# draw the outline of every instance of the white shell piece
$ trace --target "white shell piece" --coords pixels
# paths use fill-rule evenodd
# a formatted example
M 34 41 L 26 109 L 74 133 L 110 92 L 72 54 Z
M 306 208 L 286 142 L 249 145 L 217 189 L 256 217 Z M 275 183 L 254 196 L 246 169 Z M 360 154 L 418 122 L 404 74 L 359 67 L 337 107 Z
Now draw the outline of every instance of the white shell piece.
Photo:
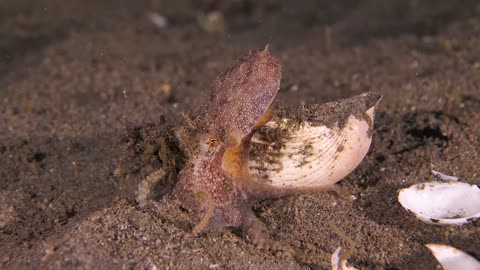
M 414 185 L 408 188 L 402 189 L 399 193 L 398 200 L 403 207 L 410 212 L 414 213 L 416 217 L 425 222 L 440 225 L 460 225 L 480 218 L 480 190 L 478 186 L 460 182 L 450 182 L 431 182 Z
M 153 12 L 149 14 L 149 17 L 153 24 L 160 28 L 164 28 L 168 26 L 168 19 L 164 16 L 154 12 Z
M 430 249 L 432 253 L 441 265 L 444 270 L 457 270 L 461 269 L 476 270 L 480 270 L 480 262 L 471 256 L 460 250 L 449 246 L 438 244 L 426 244 L 425 246 Z
M 347 260 L 344 260 L 340 261 L 340 255 L 342 248 L 340 247 L 338 247 L 334 253 L 332 255 L 331 260 L 332 270 L 356 270 L 358 269 L 352 266 L 347 266 Z
M 371 132 L 375 110 L 375 105 L 364 112 L 369 121 L 353 115 L 348 116 L 346 123 L 341 129 L 336 125 L 330 126 L 318 125 L 306 120 L 300 128 L 292 130 L 281 149 L 276 149 L 275 145 L 254 136 L 252 140 L 252 145 L 258 144 L 268 147 L 263 156 L 249 159 L 249 167 L 251 175 L 258 179 L 265 180 L 265 183 L 275 187 L 290 188 L 316 188 L 331 185 L 342 179 L 354 170 L 360 163 L 369 150 L 371 139 Z M 278 121 L 271 121 L 266 124 L 267 128 L 287 129 L 289 119 L 282 119 Z M 264 162 L 270 158 L 275 159 L 275 162 Z
M 451 181 L 458 181 L 460 178 L 459 177 L 451 176 L 444 174 L 438 171 L 432 170 L 433 175 L 436 176 L 437 176 L 444 180 Z

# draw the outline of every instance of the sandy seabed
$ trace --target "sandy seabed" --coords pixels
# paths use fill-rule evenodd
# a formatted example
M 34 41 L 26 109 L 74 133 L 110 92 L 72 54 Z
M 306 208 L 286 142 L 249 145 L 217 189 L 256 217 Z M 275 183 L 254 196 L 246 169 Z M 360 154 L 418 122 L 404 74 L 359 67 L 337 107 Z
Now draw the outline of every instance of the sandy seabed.
M 480 6 L 473 1 L 465 1 L 461 6 L 452 1 L 342 1 L 234 1 L 230 2 L 210 1 L 27 1 L 0 1 L 0 269 L 328 269 L 328 258 L 338 246 L 349 244 L 331 229 L 333 225 L 354 241 L 355 247 L 349 263 L 363 269 L 439 269 L 437 263 L 424 244 L 441 243 L 456 247 L 480 259 L 480 227 L 478 221 L 459 227 L 443 227 L 424 224 L 403 209 L 397 201 L 398 190 L 413 184 L 433 180 L 432 169 L 460 177 L 464 182 L 480 185 Z M 267 225 L 269 237 L 311 254 L 318 254 L 318 263 L 302 263 L 284 254 L 259 249 L 244 239 L 241 233 L 228 229 L 206 232 L 194 238 L 189 233 L 196 220 L 172 202 L 156 199 L 143 209 L 134 200 L 139 181 L 163 165 L 157 154 L 160 137 L 140 135 L 149 130 L 179 125 L 185 113 L 194 113 L 204 102 L 212 81 L 236 59 L 251 50 L 263 49 L 268 42 L 281 63 L 283 71 L 282 86 L 275 102 L 279 107 L 310 103 L 321 103 L 370 91 L 380 92 L 383 96 L 376 118 L 373 140 L 369 153 L 359 167 L 337 185 L 340 192 L 306 194 L 259 202 L 254 207 L 256 215 Z M 223 25 L 206 26 L 197 14 L 218 9 L 226 17 Z M 148 17 L 152 12 L 166 16 L 168 25 L 160 29 Z

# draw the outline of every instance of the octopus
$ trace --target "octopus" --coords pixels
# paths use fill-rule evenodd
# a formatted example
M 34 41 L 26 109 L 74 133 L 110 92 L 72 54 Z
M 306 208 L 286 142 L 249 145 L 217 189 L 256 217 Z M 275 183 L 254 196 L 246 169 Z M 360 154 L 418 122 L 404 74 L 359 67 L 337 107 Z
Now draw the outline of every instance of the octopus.
M 277 58 L 273 57 L 268 46 L 262 51 L 254 51 L 239 59 L 221 75 L 214 82 L 207 101 L 198 116 L 193 118 L 186 117 L 182 126 L 174 131 L 181 148 L 187 155 L 187 161 L 178 175 L 178 181 L 169 196 L 197 217 L 198 223 L 193 227 L 192 234 L 196 235 L 205 230 L 228 227 L 241 229 L 248 240 L 261 247 L 295 254 L 292 248 L 265 237 L 265 225 L 257 218 L 252 209 L 253 204 L 258 201 L 291 195 L 304 190 L 320 190 L 324 187 L 332 185 L 349 173 L 359 164 L 367 152 L 371 141 L 374 110 L 380 98 L 377 94 L 367 94 L 345 101 L 330 103 L 320 107 L 303 107 L 291 110 L 280 110 L 276 112 L 273 103 L 280 88 L 281 74 L 281 66 Z M 302 166 L 313 168 L 310 175 L 298 177 L 287 177 L 282 173 L 303 170 Z M 309 147 L 289 148 L 288 141 L 309 141 Z M 262 158 L 272 161 L 268 164 L 261 163 Z M 327 144 L 336 144 L 336 146 L 322 149 Z M 289 159 L 302 160 L 298 163 L 290 162 Z M 320 135 L 310 135 L 312 129 Z M 276 141 L 281 138 L 282 143 L 280 147 Z M 325 159 L 324 155 L 330 155 L 331 159 Z M 324 159 L 319 161 L 311 161 L 319 158 Z M 287 114 L 294 114 L 290 119 Z M 256 158 L 251 158 L 253 151 Z

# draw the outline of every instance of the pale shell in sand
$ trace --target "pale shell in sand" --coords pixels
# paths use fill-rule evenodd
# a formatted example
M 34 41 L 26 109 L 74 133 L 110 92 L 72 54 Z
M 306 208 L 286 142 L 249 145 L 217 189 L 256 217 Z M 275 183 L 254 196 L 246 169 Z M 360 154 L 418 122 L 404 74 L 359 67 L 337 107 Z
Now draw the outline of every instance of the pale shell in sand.
M 249 167 L 251 175 L 261 182 L 275 187 L 295 189 L 305 189 L 316 188 L 331 185 L 342 179 L 357 167 L 369 150 L 373 129 L 373 122 L 376 106 L 381 97 L 377 94 L 370 92 L 352 98 L 328 103 L 321 105 L 310 105 L 289 109 L 280 110 L 275 117 L 257 132 L 252 139 Z
M 358 270 L 358 269 L 352 266 L 347 266 L 348 261 L 344 259 L 343 260 L 340 258 L 340 254 L 342 250 L 341 246 L 340 248 L 339 246 L 332 255 L 331 260 L 332 270 Z
M 476 270 L 480 270 L 480 262 L 471 256 L 460 250 L 449 246 L 438 244 L 426 244 L 426 247 L 430 249 L 432 253 L 441 265 L 444 270 L 456 270 L 463 269 Z
M 480 218 L 480 190 L 478 186 L 460 182 L 452 181 L 447 182 L 432 182 L 417 184 L 407 188 L 403 189 L 399 192 L 398 199 L 401 205 L 410 212 L 412 212 L 416 217 L 425 222 L 440 225 L 460 225 Z

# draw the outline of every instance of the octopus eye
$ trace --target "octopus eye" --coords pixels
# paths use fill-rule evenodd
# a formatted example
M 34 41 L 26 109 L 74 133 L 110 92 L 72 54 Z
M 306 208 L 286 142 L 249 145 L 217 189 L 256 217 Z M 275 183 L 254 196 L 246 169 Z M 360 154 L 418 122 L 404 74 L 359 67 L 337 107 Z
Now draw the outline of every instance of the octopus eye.
M 217 147 L 221 144 L 221 139 L 218 137 L 211 137 L 207 138 L 201 139 L 199 144 L 200 148 L 200 152 L 205 154 L 209 153 L 211 154 L 216 151 Z
M 205 143 L 206 144 L 211 148 L 218 146 L 220 143 L 220 138 L 218 137 L 211 137 L 213 138 L 209 138 Z

